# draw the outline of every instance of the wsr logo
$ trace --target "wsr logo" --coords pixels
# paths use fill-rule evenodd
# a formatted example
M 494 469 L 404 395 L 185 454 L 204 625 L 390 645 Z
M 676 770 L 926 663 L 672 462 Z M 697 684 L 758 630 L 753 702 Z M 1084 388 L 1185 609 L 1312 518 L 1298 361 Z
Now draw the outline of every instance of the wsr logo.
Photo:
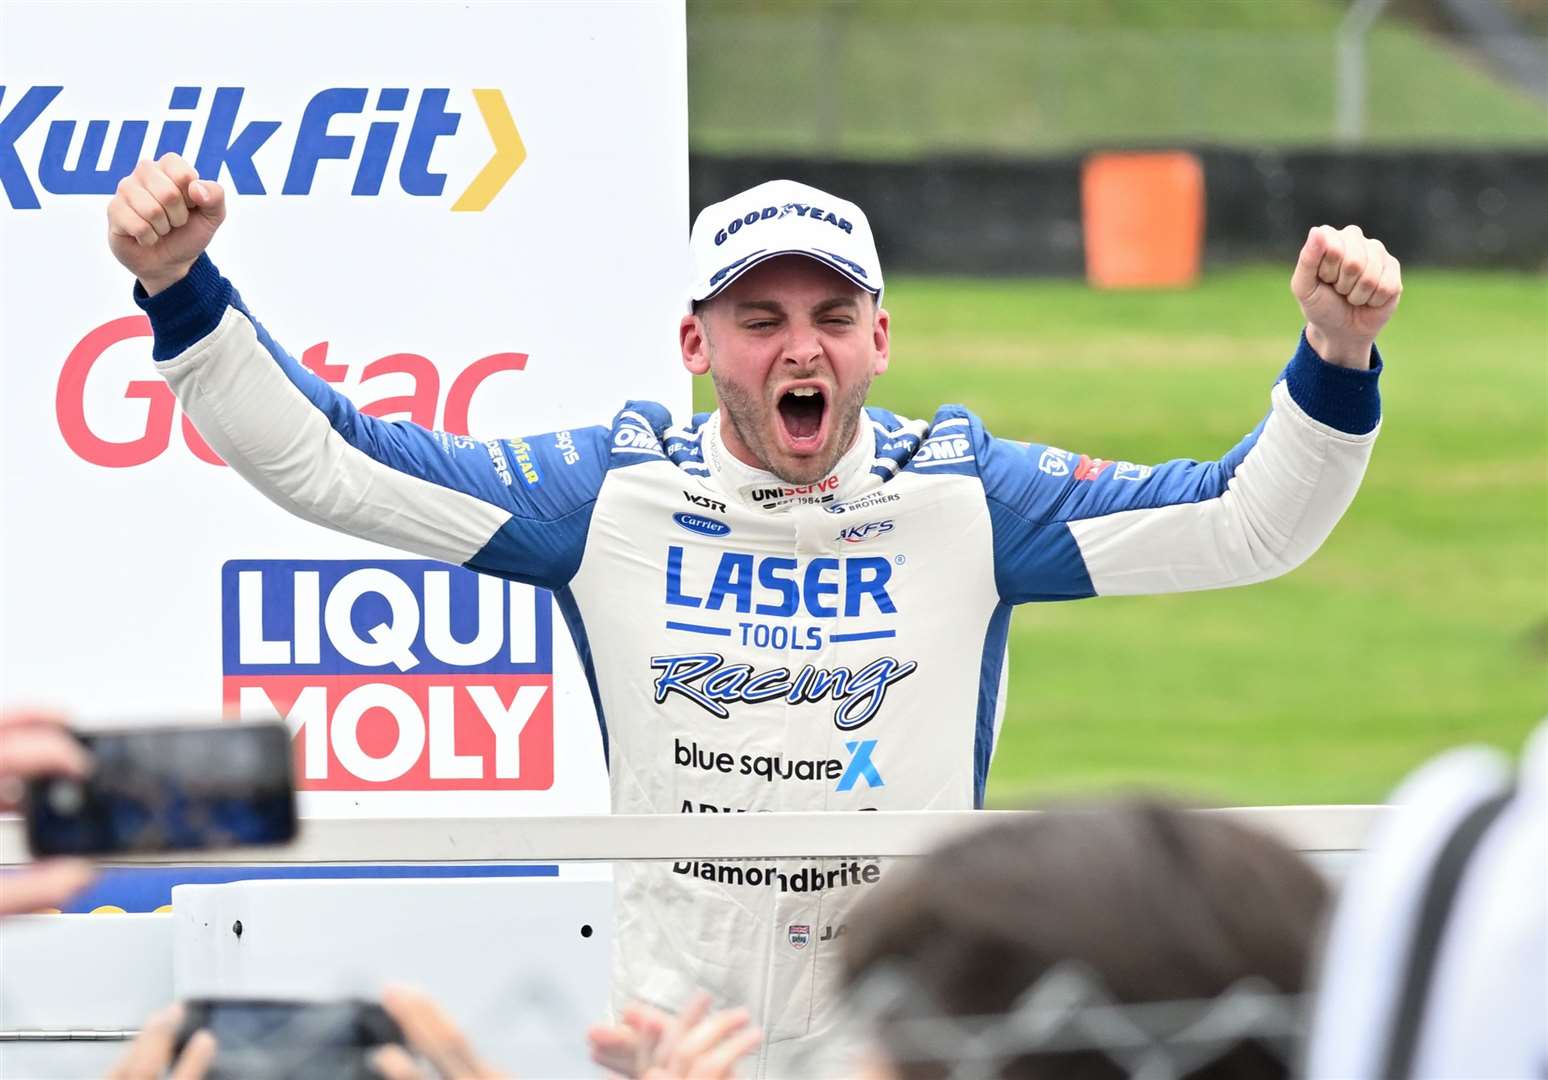
M 71 154 L 78 119 L 52 119 L 35 162 L 35 176 L 29 176 L 17 147 L 26 133 L 63 92 L 63 86 L 33 86 L 17 95 L 15 87 L 0 86 L 0 104 L 10 97 L 10 110 L 0 117 L 0 181 L 14 209 L 40 209 L 33 181 L 54 195 L 110 195 L 141 158 L 173 153 L 189 156 L 201 177 L 228 182 L 241 194 L 262 195 L 269 191 L 260 175 L 258 158 L 278 156 L 264 147 L 283 127 L 295 133 L 288 145 L 282 195 L 309 195 L 319 167 L 329 161 L 353 161 L 360 142 L 350 195 L 379 196 L 403 126 L 408 128 L 396 176 L 397 188 L 411 196 L 440 197 L 448 176 L 430 168 L 437 142 L 457 135 L 463 113 L 447 109 L 450 88 L 421 89 L 409 120 L 409 88 L 387 86 L 374 92 L 376 118 L 367 125 L 350 118 L 364 115 L 372 92 L 362 87 L 322 89 L 310 99 L 299 118 L 253 119 L 238 127 L 245 88 L 192 86 L 173 87 L 154 147 L 147 141 L 151 120 L 122 119 L 109 163 L 101 164 L 110 120 L 86 120 L 78 154 Z M 526 150 L 500 89 L 476 89 L 471 92 L 495 151 L 450 207 L 455 211 L 483 211 L 525 160 Z M 196 150 L 190 139 L 196 121 L 203 121 Z
M 228 561 L 222 570 L 224 699 L 227 709 L 247 718 L 284 718 L 296 738 L 297 772 L 306 788 L 328 790 L 548 789 L 553 781 L 551 596 L 544 592 L 429 561 Z

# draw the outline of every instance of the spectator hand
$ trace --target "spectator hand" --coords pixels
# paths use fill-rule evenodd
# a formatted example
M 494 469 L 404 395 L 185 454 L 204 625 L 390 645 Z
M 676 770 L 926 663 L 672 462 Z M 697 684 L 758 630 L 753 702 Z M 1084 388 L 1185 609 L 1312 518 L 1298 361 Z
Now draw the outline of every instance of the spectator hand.
M 171 1064 L 168 1080 L 202 1080 L 214 1060 L 217 1048 L 216 1039 L 207 1031 L 201 1030 L 190 1038 L 176 1062 L 172 1062 L 176 1034 L 182 1019 L 182 1007 L 174 1004 L 152 1016 L 124 1055 L 108 1075 L 108 1080 L 160 1080 Z
M 751 1016 L 744 1007 L 710 1013 L 710 997 L 700 992 L 676 1017 L 650 1006 L 636 1004 L 624 1008 L 618 1025 L 593 1027 L 588 1034 L 594 1062 L 620 1075 L 647 1080 L 724 1080 L 733 1076 L 735 1063 L 759 1044 L 762 1033 L 755 1027 L 749 1027 Z
M 425 993 L 405 987 L 391 986 L 384 991 L 381 1001 L 383 1007 L 401 1028 L 409 1047 L 428 1061 L 443 1080 L 496 1080 L 503 1075 L 479 1059 L 466 1037 L 439 1005 Z M 378 1050 L 372 1057 L 372 1066 L 386 1080 L 424 1080 L 426 1076 L 403 1046 L 391 1045 Z
M 34 712 L 0 713 L 0 812 L 18 809 L 26 780 L 49 775 L 85 777 L 90 769 L 89 757 L 58 717 Z M 0 917 L 57 906 L 89 883 L 94 873 L 89 861 L 73 858 L 44 859 L 23 869 L 0 875 Z

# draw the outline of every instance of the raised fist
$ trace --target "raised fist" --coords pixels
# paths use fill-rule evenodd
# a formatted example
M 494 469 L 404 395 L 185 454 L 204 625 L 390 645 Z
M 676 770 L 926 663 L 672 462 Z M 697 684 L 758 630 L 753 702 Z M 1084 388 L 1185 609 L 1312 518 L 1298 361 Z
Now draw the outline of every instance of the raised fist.
M 119 183 L 115 196 L 108 205 L 109 246 L 116 259 L 137 277 L 152 296 L 180 280 L 208 245 L 225 216 L 224 192 L 218 183 L 199 179 L 193 167 L 179 155 L 168 153 L 155 162 L 144 160 Z
M 1339 230 L 1323 224 L 1310 230 L 1292 276 L 1291 287 L 1306 320 L 1307 341 L 1323 359 L 1346 367 L 1368 368 L 1371 344 L 1395 311 L 1402 292 L 1401 265 L 1379 240 L 1365 236 L 1359 227 L 1351 225 Z

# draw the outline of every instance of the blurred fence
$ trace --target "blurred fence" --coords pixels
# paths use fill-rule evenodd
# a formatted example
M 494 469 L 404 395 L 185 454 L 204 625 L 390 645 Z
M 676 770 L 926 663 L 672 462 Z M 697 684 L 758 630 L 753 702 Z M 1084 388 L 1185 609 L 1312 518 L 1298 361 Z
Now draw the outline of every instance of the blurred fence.
M 760 153 L 896 159 L 943 153 L 1042 154 L 1101 146 L 1187 142 L 1282 146 L 1329 144 L 1337 139 L 1338 6 L 1305 5 L 1326 20 L 1305 29 L 1237 29 L 1045 25 L 1054 5 L 827 4 L 811 6 L 697 3 L 689 8 L 690 125 L 695 149 L 718 154 Z M 1499 42 L 1440 38 L 1384 17 L 1365 40 L 1364 145 L 1548 146 L 1548 95 L 1490 68 L 1490 56 L 1510 49 L 1548 56 L 1548 38 L 1535 34 Z M 1199 18 L 1204 5 L 1177 5 L 1178 19 Z
M 1247 261 L 1290 263 L 1312 225 L 1358 223 L 1411 266 L 1510 266 L 1529 270 L 1548 269 L 1548 151 L 1245 149 L 1198 147 L 1205 175 L 1205 266 Z M 834 192 L 864 207 L 877 235 L 878 251 L 889 272 L 1080 276 L 1084 270 L 1079 154 L 1015 159 L 945 157 L 896 162 L 821 159 L 796 155 L 695 155 L 690 160 L 690 198 L 695 209 L 771 177 L 788 177 Z

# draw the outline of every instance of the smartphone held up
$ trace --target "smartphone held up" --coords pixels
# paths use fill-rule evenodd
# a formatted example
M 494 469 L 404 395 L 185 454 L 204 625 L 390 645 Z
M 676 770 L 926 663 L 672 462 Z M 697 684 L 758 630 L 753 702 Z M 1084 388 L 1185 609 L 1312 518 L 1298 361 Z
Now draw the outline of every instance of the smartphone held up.
M 144 854 L 286 843 L 296 836 L 297 816 L 289 732 L 283 723 L 245 724 L 220 723 L 197 726 L 146 727 L 73 733 L 92 758 L 88 777 L 44 776 L 30 779 L 23 804 L 28 842 L 34 856 Z

